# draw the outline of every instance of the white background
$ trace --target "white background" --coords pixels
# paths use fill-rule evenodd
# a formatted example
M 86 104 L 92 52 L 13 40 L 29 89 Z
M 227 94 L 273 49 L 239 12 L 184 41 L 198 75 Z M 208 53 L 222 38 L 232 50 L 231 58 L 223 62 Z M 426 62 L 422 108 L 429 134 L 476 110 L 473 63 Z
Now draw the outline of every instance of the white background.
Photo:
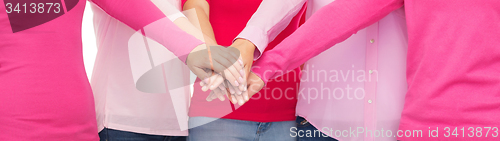
M 91 7 L 89 2 L 86 2 L 86 6 L 83 18 L 82 33 L 83 48 L 84 58 L 85 70 L 86 68 L 87 75 L 89 79 L 91 78 L 95 60 L 97 52 L 97 46 L 96 41 L 93 24 L 93 15 Z

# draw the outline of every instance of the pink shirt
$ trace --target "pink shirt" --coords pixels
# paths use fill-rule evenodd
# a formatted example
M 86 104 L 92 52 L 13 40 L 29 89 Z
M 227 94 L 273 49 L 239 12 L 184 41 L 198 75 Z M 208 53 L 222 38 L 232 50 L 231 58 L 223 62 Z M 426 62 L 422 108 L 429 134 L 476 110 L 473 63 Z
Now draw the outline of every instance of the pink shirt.
M 194 85 L 194 93 L 190 107 L 189 116 L 193 117 L 198 116 L 211 117 L 261 122 L 294 121 L 295 117 L 296 96 L 299 85 L 300 73 L 300 68 L 297 67 L 294 71 L 273 80 L 256 95 L 252 97 L 249 102 L 242 106 L 234 105 L 227 101 L 213 101 L 209 102 L 205 101 L 210 91 L 205 92 L 201 91 L 200 85 Z M 233 39 L 247 26 L 249 21 L 262 4 L 260 3 L 271 2 L 276 0 L 250 0 L 246 1 L 236 0 L 212 0 L 208 1 L 210 5 L 210 20 L 216 39 L 220 45 L 227 46 L 231 45 Z M 305 7 L 303 4 L 299 6 L 299 12 L 293 15 L 282 32 L 277 32 L 275 40 L 267 44 L 269 50 L 295 31 L 299 26 Z M 279 18 L 269 22 L 280 21 Z M 234 11 L 236 7 L 239 11 Z
M 73 0 L 55 1 L 51 0 L 35 1 L 2 0 L 0 8 L 0 70 L 0 97 L 1 101 L 0 112 L 0 141 L 26 141 L 39 140 L 44 141 L 65 140 L 94 141 L 98 140 L 94 102 L 92 91 L 85 73 L 83 62 L 81 30 L 82 17 L 86 0 Z M 118 0 L 93 0 L 93 2 L 109 14 L 136 30 L 137 30 L 166 16 L 150 2 L 134 0 L 125 2 Z M 187 54 L 201 42 L 178 28 L 171 22 L 164 22 L 163 26 L 149 36 L 162 44 L 179 56 Z M 24 3 L 38 3 L 43 3 L 44 7 L 39 9 L 38 13 L 31 13 L 29 7 L 23 8 Z M 20 7 L 18 12 L 14 10 L 18 3 Z M 46 3 L 52 3 L 51 11 Z M 171 40 L 187 42 L 166 42 Z
M 292 35 L 275 48 L 262 56 L 260 61 L 256 62 L 253 71 L 266 81 L 276 76 L 275 71 L 286 71 L 298 66 L 332 46 L 345 40 L 353 34 L 383 18 L 388 14 L 404 5 L 408 27 L 408 51 L 406 76 L 408 84 L 408 89 L 399 127 L 402 132 L 392 133 L 392 135 L 397 135 L 399 140 L 494 140 L 498 138 L 498 129 L 500 125 L 500 70 L 500 52 L 499 48 L 500 42 L 500 1 L 492 0 L 469 1 L 465 0 L 443 0 L 439 1 L 429 0 L 384 0 L 380 1 L 364 0 L 355 1 L 349 0 L 337 0 L 324 7 L 313 15 L 308 21 Z M 452 134 L 455 128 L 457 129 L 456 136 Z M 438 132 L 433 132 L 436 128 Z
M 98 50 L 97 57 L 91 82 L 94 94 L 96 104 L 97 120 L 99 131 L 105 127 L 108 128 L 132 132 L 157 135 L 178 136 L 187 136 L 187 112 L 189 101 L 190 92 L 189 87 L 189 69 L 173 54 L 156 42 L 142 36 L 142 30 L 136 31 L 106 13 L 94 5 L 92 5 L 94 16 L 94 25 L 98 42 Z M 172 16 L 177 17 L 181 8 L 179 0 L 152 0 L 171 21 L 176 20 Z M 144 81 L 138 82 L 141 77 L 158 78 L 160 79 L 147 79 L 147 88 L 142 88 Z M 176 88 L 167 86 L 168 85 L 178 84 L 184 86 Z M 146 36 L 151 30 L 145 30 Z M 151 86 L 164 86 L 160 88 L 155 88 Z M 156 22 L 161 22 L 168 19 L 163 19 Z M 154 23 L 145 27 L 147 29 Z
M 307 61 L 304 66 L 299 92 L 297 108 L 297 114 L 305 118 L 313 125 L 327 135 L 340 140 L 381 140 L 394 141 L 397 137 L 375 137 L 371 135 L 360 134 L 350 135 L 344 131 L 355 130 L 359 127 L 369 131 L 382 130 L 390 130 L 395 133 L 398 129 L 400 117 L 404 102 L 404 96 L 407 89 L 405 74 L 407 43 L 405 14 L 403 9 L 399 9 L 377 22 L 340 43 Z M 255 23 L 266 24 L 259 27 L 272 27 L 277 28 L 281 25 L 265 22 L 265 18 L 276 19 L 295 11 L 280 11 L 275 9 L 292 9 L 293 5 L 285 5 L 279 8 L 275 6 L 271 8 L 261 5 L 259 10 L 267 12 L 266 17 L 260 18 L 255 15 Z M 317 0 L 308 2 L 307 19 L 323 6 L 329 4 L 333 0 Z M 255 34 L 241 33 L 240 36 L 244 36 L 255 44 L 259 42 Z M 337 130 L 345 132 L 344 136 L 340 134 L 334 135 Z

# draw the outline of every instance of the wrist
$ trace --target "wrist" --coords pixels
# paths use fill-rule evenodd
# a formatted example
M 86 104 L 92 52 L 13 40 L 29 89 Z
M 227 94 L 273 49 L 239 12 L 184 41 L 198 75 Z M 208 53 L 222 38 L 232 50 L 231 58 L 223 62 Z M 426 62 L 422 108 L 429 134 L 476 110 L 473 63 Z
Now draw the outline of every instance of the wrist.
M 201 51 L 207 48 L 207 44 L 201 44 L 197 46 L 187 55 L 186 62 L 187 63 L 188 63 L 193 53 L 194 54 L 196 52 Z
M 253 43 L 246 39 L 242 38 L 240 38 L 236 39 L 233 43 L 232 46 L 234 45 L 236 47 L 243 48 L 247 50 L 249 49 L 254 50 L 255 50 L 256 46 Z

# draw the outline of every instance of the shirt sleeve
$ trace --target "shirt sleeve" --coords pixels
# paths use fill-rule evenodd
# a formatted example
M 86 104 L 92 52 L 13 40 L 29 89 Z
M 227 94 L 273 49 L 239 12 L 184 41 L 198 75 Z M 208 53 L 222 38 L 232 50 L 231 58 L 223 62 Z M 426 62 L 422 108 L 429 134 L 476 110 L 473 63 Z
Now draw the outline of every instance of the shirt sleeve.
M 343 41 L 360 30 L 372 24 L 386 16 L 392 11 L 404 6 L 404 0 L 337 0 L 320 9 L 310 17 L 308 21 L 304 24 L 291 35 L 274 48 L 265 53 L 253 66 L 252 71 L 262 79 L 265 83 L 269 80 L 287 72 L 301 65 L 311 58 L 328 49 L 334 45 Z
M 149 31 L 153 31 L 155 32 L 143 33 L 148 37 L 156 41 L 164 46 L 169 50 L 175 54 L 181 61 L 186 62 L 187 56 L 195 47 L 203 43 L 203 42 L 190 35 L 182 30 L 166 17 L 163 12 L 150 1 L 148 0 L 126 0 L 128 1 L 120 0 L 88 0 L 94 3 L 100 8 L 108 14 L 113 17 L 134 29 L 135 30 L 139 30 L 145 28 L 155 28 L 155 30 L 146 30 Z
M 151 2 L 157 6 L 167 17 L 172 22 L 179 18 L 183 18 L 181 17 L 187 18 L 180 10 L 171 3 L 169 1 L 163 0 L 151 0 Z
M 302 8 L 304 4 L 307 0 L 263 0 L 257 10 L 248 22 L 246 26 L 242 31 L 236 38 L 241 38 L 246 39 L 253 43 L 257 48 L 254 55 L 254 59 L 258 59 L 266 48 L 269 43 L 287 27 L 290 22 Z

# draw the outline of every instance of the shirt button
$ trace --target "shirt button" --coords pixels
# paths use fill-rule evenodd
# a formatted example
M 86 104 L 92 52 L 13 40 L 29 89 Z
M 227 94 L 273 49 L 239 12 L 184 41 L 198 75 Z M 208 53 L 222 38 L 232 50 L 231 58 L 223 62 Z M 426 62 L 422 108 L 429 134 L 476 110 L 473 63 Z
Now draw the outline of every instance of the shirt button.
M 373 70 L 369 70 L 369 73 L 372 74 L 373 72 Z
M 372 39 L 371 38 L 370 43 L 374 43 L 375 41 L 376 40 Z
M 371 105 L 372 101 L 373 100 L 368 100 L 368 104 L 369 102 Z

